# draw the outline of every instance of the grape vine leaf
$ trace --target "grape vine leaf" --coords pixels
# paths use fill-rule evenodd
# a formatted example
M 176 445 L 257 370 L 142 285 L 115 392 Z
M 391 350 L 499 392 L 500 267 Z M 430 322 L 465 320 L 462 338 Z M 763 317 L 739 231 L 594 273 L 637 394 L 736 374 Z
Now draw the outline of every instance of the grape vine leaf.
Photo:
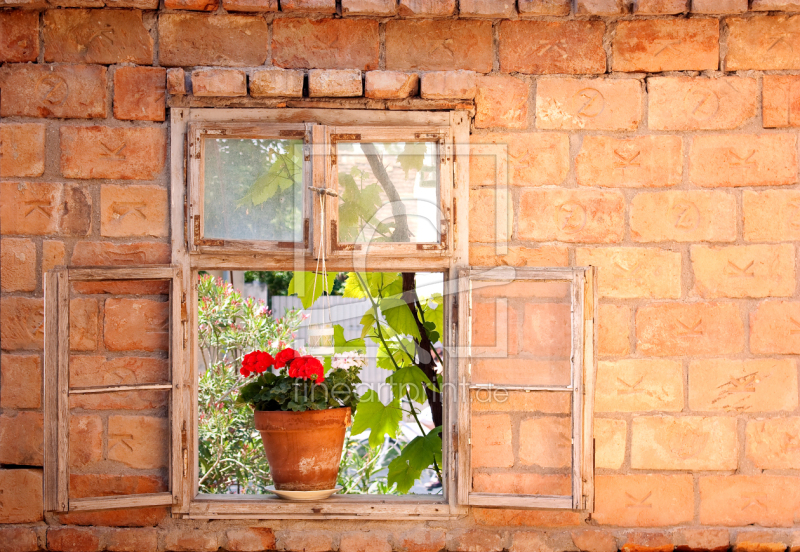
M 396 437 L 402 416 L 399 399 L 395 398 L 387 405 L 383 405 L 377 393 L 373 390 L 369 390 L 361 397 L 351 431 L 351 435 L 357 435 L 370 429 L 369 442 L 370 447 L 376 447 L 382 444 L 386 435 L 392 438 Z
M 385 318 L 388 325 L 398 333 L 412 336 L 419 339 L 420 335 L 415 319 L 407 303 L 402 298 L 389 297 L 391 298 L 382 299 L 380 303 L 380 309 Z
M 334 333 L 334 338 L 335 352 L 339 353 L 351 351 L 356 351 L 362 354 L 366 354 L 366 345 L 363 338 L 355 338 L 348 341 L 344 336 L 344 328 L 340 325 L 333 325 Z
M 406 493 L 410 490 L 414 483 L 421 475 L 422 471 L 432 465 L 435 461 L 438 466 L 442 466 L 442 456 L 441 425 L 425 435 L 416 437 L 404 447 L 400 455 L 389 464 L 388 471 L 388 481 L 390 485 L 397 483 L 397 490 L 401 493 Z
M 404 389 L 407 384 L 412 399 L 420 403 L 425 403 L 426 397 L 425 386 L 431 386 L 430 380 L 425 374 L 417 365 L 412 364 L 395 371 L 387 377 L 385 381 L 392 386 L 395 396 L 400 396 L 404 395 Z
M 414 170 L 419 171 L 423 168 L 424 156 L 426 149 L 426 143 L 422 142 L 406 142 L 403 153 L 398 156 L 398 161 L 405 174 L 405 178 L 408 179 L 409 171 Z
M 336 273 L 328 273 L 325 279 L 321 273 L 306 272 L 302 273 L 295 272 L 289 284 L 288 291 L 288 295 L 297 294 L 301 301 L 303 308 L 309 309 L 318 298 L 325 292 L 329 294 L 332 290 L 334 281 L 337 275 Z M 302 288 L 298 290 L 298 274 L 303 274 L 302 281 Z

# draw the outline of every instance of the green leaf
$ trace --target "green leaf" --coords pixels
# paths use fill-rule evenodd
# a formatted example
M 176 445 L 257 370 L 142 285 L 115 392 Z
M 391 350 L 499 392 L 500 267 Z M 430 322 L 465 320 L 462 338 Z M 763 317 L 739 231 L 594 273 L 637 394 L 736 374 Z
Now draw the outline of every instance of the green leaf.
M 395 396 L 403 396 L 406 384 L 410 387 L 409 392 L 413 400 L 420 403 L 424 403 L 426 399 L 425 386 L 431 386 L 430 380 L 418 366 L 414 364 L 400 368 L 388 376 L 385 381 L 391 385 Z
M 369 390 L 361 397 L 351 431 L 351 435 L 356 435 L 370 429 L 369 443 L 373 448 L 382 444 L 386 435 L 392 438 L 396 437 L 402 417 L 402 411 L 400 407 L 399 399 L 395 399 L 387 405 L 382 404 L 378 395 L 374 390 Z
M 441 425 L 424 436 L 418 436 L 406 445 L 399 456 L 389 464 L 388 475 L 388 481 L 390 485 L 396 483 L 399 493 L 407 493 L 413 485 L 416 480 L 420 478 L 422 471 L 432 465 L 436 461 L 437 465 L 441 466 L 442 458 Z
M 329 273 L 325 279 L 321 273 L 315 273 L 307 272 L 301 273 L 295 272 L 289 284 L 288 295 L 297 294 L 300 299 L 303 306 L 306 309 L 310 308 L 317 299 L 325 292 L 330 293 L 332 289 L 337 273 Z M 298 287 L 297 280 L 302 277 L 302 287 Z M 299 274 L 304 275 L 299 278 Z
M 363 338 L 367 336 L 375 324 L 376 320 L 374 308 L 370 306 L 370 309 L 361 317 L 360 323 L 362 326 L 362 332 L 361 337 Z
M 363 287 L 362 287 L 358 276 L 355 272 L 350 272 L 345 282 L 343 294 L 344 297 L 361 299 L 366 297 Z
M 416 338 L 420 338 L 420 334 L 413 315 L 407 303 L 402 298 L 389 298 L 387 299 L 382 299 L 380 303 L 380 309 L 390 327 L 400 334 L 410 335 Z
M 375 298 L 381 298 L 398 297 L 402 295 L 402 277 L 400 273 L 393 273 L 374 272 L 366 274 L 366 280 L 370 294 Z
M 342 325 L 334 325 L 334 338 L 335 352 L 338 353 L 352 351 L 358 351 L 359 353 L 366 354 L 366 345 L 363 338 L 357 338 L 350 340 L 346 340 L 344 336 L 344 331 Z
M 404 170 L 406 179 L 408 177 L 409 170 L 422 170 L 426 145 L 424 142 L 406 142 L 403 153 L 398 156 L 398 160 L 400 167 Z

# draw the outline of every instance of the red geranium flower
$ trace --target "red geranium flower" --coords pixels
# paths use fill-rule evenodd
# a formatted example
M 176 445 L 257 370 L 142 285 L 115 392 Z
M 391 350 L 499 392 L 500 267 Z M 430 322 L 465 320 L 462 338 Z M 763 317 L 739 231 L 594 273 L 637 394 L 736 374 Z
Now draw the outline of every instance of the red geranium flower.
M 295 350 L 291 348 L 286 348 L 277 353 L 275 357 L 275 368 L 280 369 L 284 367 L 295 359 L 300 357 L 300 354 Z
M 313 356 L 303 356 L 292 361 L 289 368 L 289 376 L 292 377 L 306 379 L 311 379 L 316 383 L 320 383 L 324 381 L 324 368 L 321 362 Z
M 263 373 L 274 364 L 274 359 L 269 353 L 262 351 L 252 351 L 243 357 L 242 366 L 239 372 L 246 377 L 248 377 L 254 373 L 260 374 Z

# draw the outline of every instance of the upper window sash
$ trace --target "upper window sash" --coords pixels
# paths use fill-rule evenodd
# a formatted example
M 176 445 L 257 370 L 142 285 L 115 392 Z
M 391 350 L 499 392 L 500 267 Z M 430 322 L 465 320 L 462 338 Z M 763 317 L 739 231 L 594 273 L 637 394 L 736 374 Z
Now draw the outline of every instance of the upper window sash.
M 188 186 L 186 204 L 186 232 L 189 252 L 265 251 L 284 252 L 309 249 L 310 231 L 309 218 L 311 210 L 306 187 L 311 180 L 311 163 L 310 148 L 312 124 L 191 123 L 188 132 Z

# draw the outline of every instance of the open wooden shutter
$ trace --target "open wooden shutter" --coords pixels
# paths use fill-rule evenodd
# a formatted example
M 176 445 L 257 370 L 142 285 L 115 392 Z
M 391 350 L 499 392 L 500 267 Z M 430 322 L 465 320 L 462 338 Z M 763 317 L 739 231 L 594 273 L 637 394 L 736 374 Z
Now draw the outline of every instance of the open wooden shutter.
M 536 269 L 503 267 L 494 269 L 470 269 L 461 271 L 459 279 L 459 341 L 458 464 L 458 502 L 464 505 L 523 508 L 554 508 L 591 510 L 593 503 L 592 401 L 594 378 L 594 273 L 592 268 Z
M 180 272 L 169 265 L 140 268 L 98 268 L 56 269 L 45 276 L 45 511 L 65 512 L 172 505 L 175 494 L 173 456 L 176 447 L 175 410 L 173 369 L 180 365 L 183 350 Z

